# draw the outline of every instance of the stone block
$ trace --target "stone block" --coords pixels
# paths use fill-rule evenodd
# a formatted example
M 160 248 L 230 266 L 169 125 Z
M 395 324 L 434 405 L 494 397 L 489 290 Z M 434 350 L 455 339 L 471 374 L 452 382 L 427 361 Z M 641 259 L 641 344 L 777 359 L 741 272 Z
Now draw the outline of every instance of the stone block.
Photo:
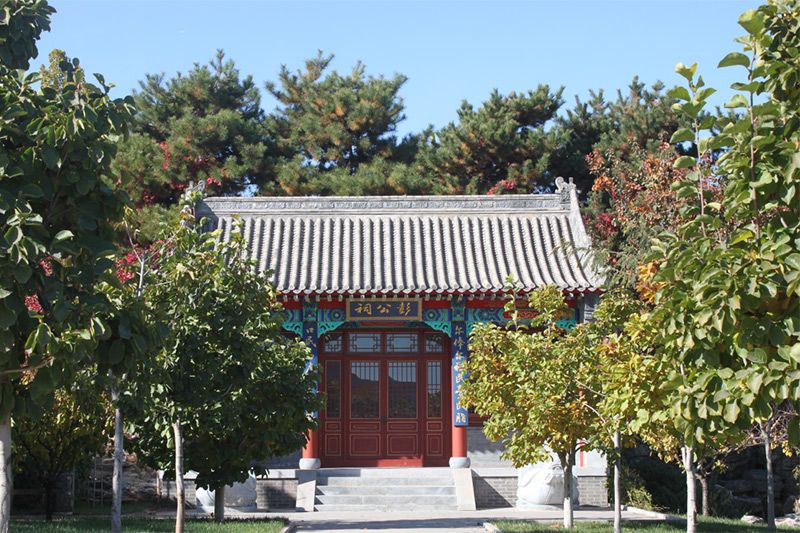
M 733 502 L 737 508 L 749 514 L 756 515 L 763 513 L 763 506 L 762 502 L 760 498 L 744 498 L 734 497 Z
M 226 509 L 245 511 L 255 511 L 257 507 L 256 503 L 257 497 L 257 493 L 256 489 L 257 483 L 255 476 L 251 475 L 244 483 L 235 483 L 224 488 L 224 505 Z M 207 512 L 213 512 L 215 508 L 216 495 L 216 491 L 208 489 L 196 488 L 196 501 L 198 509 Z
M 743 475 L 744 481 L 748 482 L 752 490 L 756 492 L 763 493 L 767 493 L 767 471 L 764 469 L 753 469 L 745 471 L 744 476 Z M 783 482 L 779 476 L 773 476 L 773 490 L 779 495 L 783 487 Z
M 744 515 L 741 519 L 741 521 L 746 523 L 749 524 L 760 524 L 764 523 L 764 519 L 760 517 L 752 515 Z
M 565 480 L 561 464 L 555 462 L 548 465 L 540 466 L 526 467 L 519 470 L 519 474 L 516 507 L 520 509 L 534 509 L 541 506 L 561 505 L 564 500 Z M 573 475 L 573 501 L 578 504 L 578 484 L 577 477 Z
M 800 528 L 800 514 L 790 514 L 785 516 L 780 517 L 775 519 L 775 525 L 779 527 Z
M 734 480 L 730 480 L 722 481 L 719 483 L 734 494 L 738 494 L 750 492 L 752 490 L 752 486 L 750 482 L 742 479 L 738 479 Z

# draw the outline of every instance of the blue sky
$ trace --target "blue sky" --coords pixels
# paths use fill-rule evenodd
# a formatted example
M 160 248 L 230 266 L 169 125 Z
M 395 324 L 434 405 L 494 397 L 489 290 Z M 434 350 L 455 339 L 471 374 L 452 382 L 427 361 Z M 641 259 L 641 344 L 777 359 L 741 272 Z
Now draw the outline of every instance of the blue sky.
M 129 95 L 146 73 L 187 73 L 195 63 L 207 63 L 221 47 L 244 75 L 251 74 L 262 93 L 262 106 L 269 112 L 277 105 L 262 87 L 267 80 L 276 81 L 281 64 L 295 71 L 320 50 L 336 55 L 331 67 L 345 74 L 361 59 L 368 74 L 390 77 L 399 72 L 410 78 L 400 91 L 407 117 L 397 130 L 400 135 L 420 131 L 430 124 L 440 128 L 457 118 L 456 111 L 464 99 L 478 107 L 496 87 L 501 93 L 524 92 L 545 83 L 554 88 L 564 85 L 565 107 L 572 107 L 575 94 L 586 100 L 589 90 L 604 88 L 608 99 L 615 97 L 617 89 L 625 89 L 636 75 L 649 85 L 660 79 L 670 88 L 683 80 L 673 71 L 676 63 L 697 64 L 706 84 L 720 90 L 713 103 L 722 104 L 732 95 L 728 87 L 743 71 L 740 66 L 717 70 L 716 65 L 727 53 L 742 49 L 733 39 L 745 33 L 736 23 L 741 12 L 758 7 L 759 2 L 735 0 L 551 0 L 481 1 L 429 0 L 289 1 L 267 0 L 49 0 L 57 11 L 39 44 L 38 66 L 53 47 L 79 59 L 88 73 L 101 72 L 107 81 L 116 85 L 113 96 Z

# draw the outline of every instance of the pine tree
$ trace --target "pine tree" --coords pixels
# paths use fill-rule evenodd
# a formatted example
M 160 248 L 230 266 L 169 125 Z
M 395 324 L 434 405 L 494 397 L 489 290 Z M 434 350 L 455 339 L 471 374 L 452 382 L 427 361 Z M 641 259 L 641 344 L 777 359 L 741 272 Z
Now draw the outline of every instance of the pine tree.
M 686 120 L 672 110 L 675 99 L 663 93 L 664 85 L 658 81 L 649 89 L 634 76 L 627 93 L 618 90 L 616 100 L 606 101 L 603 90 L 590 92 L 591 98 L 585 103 L 576 97 L 576 104 L 563 115 L 556 118 L 554 127 L 549 133 L 550 143 L 558 147 L 550 158 L 548 172 L 553 176 L 573 177 L 580 190 L 587 195 L 596 176 L 591 173 L 586 158 L 597 149 L 604 154 L 614 151 L 613 159 L 628 161 L 635 165 L 639 162 L 638 154 L 642 152 L 653 155 L 658 153 L 662 142 L 668 141 L 671 135 L 680 128 L 688 125 Z
M 292 74 L 284 64 L 279 75 L 279 83 L 267 82 L 266 89 L 282 104 L 269 119 L 268 131 L 275 138 L 284 160 L 280 167 L 277 178 L 283 191 L 292 194 L 338 194 L 343 190 L 350 194 L 378 194 L 416 192 L 418 180 L 404 169 L 393 173 L 402 184 L 395 186 L 386 176 L 388 166 L 408 161 L 409 148 L 413 152 L 413 140 L 409 139 L 400 144 L 392 133 L 405 117 L 403 101 L 397 94 L 407 78 L 399 73 L 390 78 L 365 76 L 365 66 L 359 62 L 347 77 L 335 71 L 325 74 L 334 56 L 321 53 L 306 62 L 305 69 Z
M 159 204 L 174 205 L 189 182 L 205 182 L 214 194 L 236 194 L 252 188 L 265 188 L 270 176 L 269 147 L 264 138 L 263 127 L 264 113 L 260 106 L 260 96 L 251 76 L 242 78 L 233 61 L 225 59 L 224 52 L 219 50 L 216 57 L 207 65 L 196 64 L 187 76 L 180 74 L 165 82 L 163 73 L 156 75 L 148 74 L 141 84 L 141 91 L 134 93 L 138 114 L 136 118 L 135 133 L 124 145 L 117 160 L 117 167 L 134 175 L 133 184 L 127 191 L 137 205 Z
M 550 160 L 549 172 L 554 175 L 573 176 L 583 196 L 587 198 L 584 215 L 591 237 L 596 258 L 606 270 L 608 285 L 634 289 L 639 274 L 639 262 L 648 251 L 650 240 L 664 229 L 676 227 L 677 209 L 682 203 L 670 189 L 672 182 L 680 178 L 680 172 L 672 169 L 672 162 L 695 147 L 668 143 L 673 133 L 691 122 L 671 109 L 677 100 L 663 92 L 663 85 L 659 81 L 649 89 L 634 77 L 626 94 L 619 90 L 615 101 L 606 101 L 602 90 L 592 93 L 588 103 L 577 99 L 575 107 L 556 119 L 556 125 L 549 133 L 552 143 L 558 146 Z
M 432 175 L 435 192 L 447 194 L 482 194 L 499 188 L 527 192 L 551 185 L 545 177 L 550 149 L 543 126 L 552 119 L 563 102 L 561 95 L 563 88 L 552 94 L 548 86 L 540 85 L 536 90 L 523 94 L 512 93 L 504 97 L 496 89 L 477 111 L 465 100 L 458 111 L 459 123 L 451 123 L 435 134 L 430 131 L 425 135 L 425 144 L 421 147 L 418 159 L 419 169 Z

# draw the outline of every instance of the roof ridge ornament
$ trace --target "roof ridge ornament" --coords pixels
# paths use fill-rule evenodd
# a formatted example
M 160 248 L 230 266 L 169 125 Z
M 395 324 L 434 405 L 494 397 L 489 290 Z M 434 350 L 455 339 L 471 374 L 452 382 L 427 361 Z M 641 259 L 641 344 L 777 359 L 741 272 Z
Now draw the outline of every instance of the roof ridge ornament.
M 196 186 L 193 181 L 190 181 L 188 186 L 185 190 L 183 197 L 187 199 L 191 199 L 199 195 L 199 199 L 205 198 L 206 182 L 202 180 L 199 180 Z
M 188 187 L 185 188 L 184 192 L 181 196 L 179 203 L 183 207 L 181 212 L 184 214 L 190 214 L 194 216 L 195 207 L 205 196 L 206 183 L 201 180 L 195 186 L 193 181 L 190 181 Z
M 577 187 L 573 181 L 573 177 L 569 177 L 569 183 L 565 182 L 564 177 L 558 176 L 555 181 L 556 189 L 556 193 L 560 194 L 561 200 L 563 202 L 568 202 L 570 198 L 570 191 L 577 191 Z

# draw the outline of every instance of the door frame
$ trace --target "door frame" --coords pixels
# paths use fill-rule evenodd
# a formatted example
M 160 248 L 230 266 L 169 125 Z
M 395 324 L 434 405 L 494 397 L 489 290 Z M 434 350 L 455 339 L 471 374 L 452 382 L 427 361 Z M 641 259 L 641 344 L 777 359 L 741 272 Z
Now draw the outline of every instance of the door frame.
M 320 413 L 320 458 L 323 467 L 358 467 L 447 466 L 450 458 L 452 409 L 450 349 L 450 339 L 446 334 L 427 328 L 355 328 L 334 330 L 320 337 L 319 361 L 324 373 L 319 389 L 327 395 L 326 405 Z M 352 419 L 350 415 L 351 400 L 350 363 L 365 361 L 379 361 L 379 418 Z M 389 362 L 416 361 L 416 418 L 402 418 L 388 419 L 388 372 Z M 393 422 L 400 433 L 416 424 L 416 437 L 417 455 L 392 457 L 387 451 L 388 429 Z M 375 457 L 354 457 L 350 452 L 351 424 L 353 420 L 360 422 L 359 434 L 377 436 L 379 449 Z M 381 349 L 373 353 L 355 353 L 349 345 L 350 333 L 380 334 Z M 418 334 L 418 343 L 415 351 L 389 353 L 386 349 L 387 333 Z M 430 406 L 433 415 L 438 410 L 439 416 L 429 416 L 429 394 L 428 385 L 428 361 L 439 362 L 439 383 L 431 384 L 440 400 L 440 406 Z M 428 351 L 426 341 L 430 338 L 438 338 L 440 349 L 435 353 Z

